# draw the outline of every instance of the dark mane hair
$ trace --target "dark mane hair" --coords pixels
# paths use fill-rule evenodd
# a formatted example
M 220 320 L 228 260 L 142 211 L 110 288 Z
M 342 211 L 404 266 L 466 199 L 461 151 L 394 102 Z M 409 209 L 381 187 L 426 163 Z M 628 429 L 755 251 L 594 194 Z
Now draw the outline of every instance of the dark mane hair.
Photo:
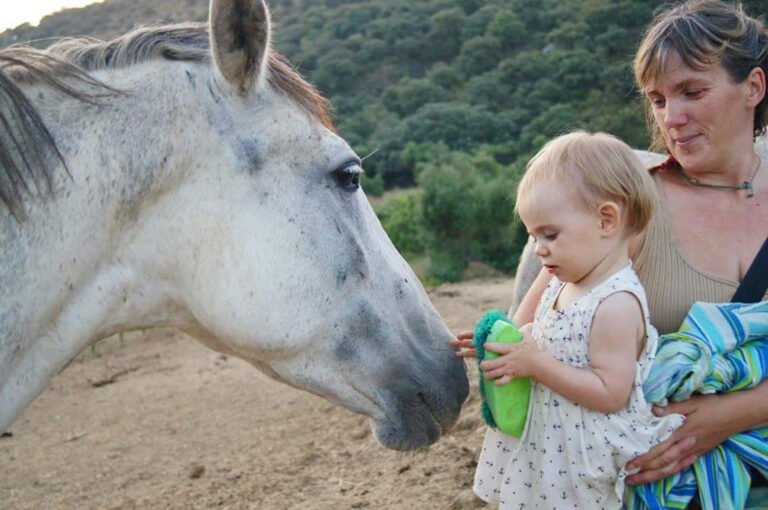
M 211 61 L 208 25 L 202 23 L 142 27 L 107 42 L 89 38 L 64 38 L 42 51 L 24 46 L 15 46 L 0 51 L 0 200 L 18 220 L 23 219 L 22 196 L 51 194 L 51 160 L 57 160 L 66 168 L 66 163 L 53 138 L 37 111 L 22 90 L 24 84 L 41 83 L 83 102 L 98 105 L 110 97 L 123 93 L 91 77 L 90 73 L 97 70 L 123 68 L 158 58 L 170 60 L 205 63 Z M 291 67 L 285 58 L 274 52 L 269 52 L 267 80 L 269 84 L 327 127 L 333 130 L 329 103 Z

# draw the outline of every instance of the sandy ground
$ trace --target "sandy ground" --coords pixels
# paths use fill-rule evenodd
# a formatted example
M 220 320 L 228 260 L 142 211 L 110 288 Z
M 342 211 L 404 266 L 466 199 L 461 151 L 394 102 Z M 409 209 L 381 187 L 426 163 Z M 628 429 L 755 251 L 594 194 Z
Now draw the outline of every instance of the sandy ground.
M 405 453 L 383 449 L 373 438 L 366 419 L 309 394 L 275 383 L 244 362 L 218 354 L 177 332 L 161 330 L 110 339 L 82 353 L 10 427 L 11 436 L 0 438 L 0 509 L 185 509 L 206 508 L 259 509 L 457 509 L 482 507 L 469 490 L 484 429 L 478 410 L 477 375 L 474 365 L 470 365 L 471 396 L 456 427 L 431 448 Z M 430 290 L 430 296 L 453 332 L 470 328 L 483 312 L 495 307 L 505 309 L 511 296 L 512 280 L 491 279 L 444 285 Z

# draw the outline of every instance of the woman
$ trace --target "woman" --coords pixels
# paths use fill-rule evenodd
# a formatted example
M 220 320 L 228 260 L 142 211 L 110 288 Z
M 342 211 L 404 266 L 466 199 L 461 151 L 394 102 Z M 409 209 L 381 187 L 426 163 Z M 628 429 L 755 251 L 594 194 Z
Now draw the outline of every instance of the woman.
M 747 16 L 741 9 L 717 0 L 696 0 L 658 14 L 647 33 L 635 58 L 635 73 L 640 90 L 647 99 L 653 149 L 670 154 L 668 162 L 651 170 L 663 197 L 662 207 L 646 233 L 632 241 L 633 264 L 648 294 L 652 321 L 662 334 L 677 330 L 694 301 L 729 302 L 768 234 L 768 161 L 762 160 L 754 150 L 754 137 L 765 132 L 767 119 L 766 78 L 768 71 L 768 35 L 760 22 Z M 658 480 L 689 466 L 695 459 L 738 432 L 768 425 L 768 381 L 753 389 L 722 395 L 699 396 L 655 411 L 659 416 L 675 413 L 686 414 L 686 422 L 669 439 L 629 464 L 640 471 L 626 480 L 632 485 Z M 535 306 L 551 276 L 541 270 L 513 317 L 518 324 L 532 322 Z M 458 354 L 472 357 L 471 334 L 463 333 L 451 345 L 465 349 Z

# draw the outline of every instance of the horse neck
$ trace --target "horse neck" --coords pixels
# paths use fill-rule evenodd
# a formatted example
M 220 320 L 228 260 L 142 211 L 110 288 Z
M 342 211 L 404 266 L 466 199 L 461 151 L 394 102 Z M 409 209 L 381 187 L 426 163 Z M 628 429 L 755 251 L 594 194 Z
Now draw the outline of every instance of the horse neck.
M 114 97 L 106 107 L 94 107 L 40 88 L 25 91 L 34 101 L 65 158 L 71 177 L 60 167 L 53 171 L 55 197 L 29 199 L 28 218 L 20 223 L 4 211 L 0 217 L 0 339 L 0 430 L 44 388 L 46 381 L 88 344 L 120 331 L 184 322 L 183 312 L 175 308 L 165 288 L 142 275 L 130 243 L 143 202 L 185 165 L 171 149 L 170 135 L 183 130 L 173 107 L 153 108 L 147 98 L 153 98 L 159 104 L 169 104 L 177 93 L 164 72 L 151 73 L 138 69 L 123 70 L 113 83 L 116 87 L 131 90 L 129 95 Z M 141 261 L 151 259 L 151 246 L 145 248 Z M 145 75 L 138 88 L 140 71 Z M 192 149 L 184 157 L 195 157 Z

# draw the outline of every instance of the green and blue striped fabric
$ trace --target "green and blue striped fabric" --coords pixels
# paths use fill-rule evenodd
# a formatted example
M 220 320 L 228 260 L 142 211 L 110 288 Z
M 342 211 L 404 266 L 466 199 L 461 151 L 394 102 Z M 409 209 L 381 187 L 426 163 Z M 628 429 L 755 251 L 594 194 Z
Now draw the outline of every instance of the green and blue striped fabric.
M 768 375 L 768 301 L 752 304 L 730 303 L 726 304 L 694 303 L 678 333 L 660 336 L 656 359 L 643 386 L 647 401 L 660 405 L 685 400 L 695 393 L 722 393 L 755 387 Z M 698 492 L 701 506 L 704 510 L 738 510 L 748 508 L 768 508 L 768 493 L 760 490 L 750 491 L 750 466 L 768 477 L 768 427 L 734 435 L 698 460 L 690 467 L 661 481 L 629 488 L 626 492 L 625 507 L 630 510 L 659 509 L 684 509 Z

